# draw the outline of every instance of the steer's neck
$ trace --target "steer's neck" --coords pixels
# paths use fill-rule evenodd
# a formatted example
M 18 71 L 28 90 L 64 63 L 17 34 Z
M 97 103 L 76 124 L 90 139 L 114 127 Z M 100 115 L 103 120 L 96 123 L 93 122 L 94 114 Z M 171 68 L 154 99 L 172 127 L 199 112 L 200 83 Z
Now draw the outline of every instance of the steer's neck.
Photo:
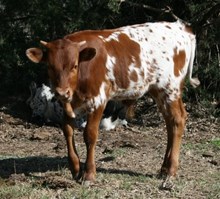
M 73 95 L 73 96 L 71 104 L 74 109 L 77 108 L 78 108 L 83 105 L 83 104 L 85 100 L 85 98 L 81 95 L 79 91 L 75 91 Z

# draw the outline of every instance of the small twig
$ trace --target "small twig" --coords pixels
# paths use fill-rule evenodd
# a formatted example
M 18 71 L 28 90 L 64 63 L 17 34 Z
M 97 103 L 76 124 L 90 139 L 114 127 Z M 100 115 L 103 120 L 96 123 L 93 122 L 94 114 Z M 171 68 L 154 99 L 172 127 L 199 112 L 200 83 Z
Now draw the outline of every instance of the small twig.
M 182 23 L 188 26 L 191 26 L 191 24 L 181 19 L 173 13 L 173 11 L 169 6 L 165 7 L 168 9 L 164 9 L 165 14 L 166 13 L 169 13 L 173 18 Z
M 220 67 L 220 57 L 219 48 L 217 44 L 216 45 L 217 53 L 218 61 L 219 69 Z
M 132 6 L 138 7 L 142 7 L 149 10 L 156 12 L 160 12 L 161 14 L 162 10 L 160 9 L 158 9 L 148 5 L 142 4 L 140 4 L 132 2 L 125 0 L 121 0 L 120 3 L 124 2 Z
M 33 15 L 26 15 L 28 16 L 18 17 L 14 17 L 12 18 L 8 16 L 5 16 L 6 20 L 13 21 L 21 21 L 26 20 L 31 18 L 35 18 L 37 16 Z
M 220 3 L 218 3 L 216 4 L 209 9 L 203 16 L 201 20 L 198 22 L 198 26 L 200 26 L 200 27 L 204 25 L 204 24 L 206 25 L 210 23 L 208 22 L 207 24 L 208 19 L 210 19 L 214 14 L 219 13 L 220 5 Z

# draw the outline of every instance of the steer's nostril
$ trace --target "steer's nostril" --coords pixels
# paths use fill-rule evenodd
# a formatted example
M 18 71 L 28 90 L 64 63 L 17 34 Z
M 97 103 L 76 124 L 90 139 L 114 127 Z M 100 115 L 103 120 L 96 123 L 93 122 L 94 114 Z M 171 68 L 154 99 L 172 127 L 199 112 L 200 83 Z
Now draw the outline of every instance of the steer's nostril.
M 70 96 L 70 92 L 68 91 L 67 90 L 64 96 L 65 98 L 69 98 Z
M 71 92 L 69 88 L 65 89 L 59 88 L 60 87 L 56 88 L 55 92 L 55 96 L 61 99 L 67 99 L 71 96 Z
M 70 94 L 70 90 L 67 90 L 66 92 L 66 96 L 68 96 L 69 98 Z
M 65 94 L 61 88 L 57 87 L 55 90 L 55 96 L 57 97 L 61 97 L 65 95 Z

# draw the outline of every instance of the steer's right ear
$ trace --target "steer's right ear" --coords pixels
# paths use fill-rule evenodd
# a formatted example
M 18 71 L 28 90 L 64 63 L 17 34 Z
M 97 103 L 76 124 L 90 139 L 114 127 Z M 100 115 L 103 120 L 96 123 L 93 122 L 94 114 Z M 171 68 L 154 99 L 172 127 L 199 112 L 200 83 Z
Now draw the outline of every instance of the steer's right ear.
M 26 50 L 26 55 L 32 62 L 37 63 L 44 62 L 45 60 L 43 59 L 45 59 L 43 51 L 39 48 L 30 48 Z

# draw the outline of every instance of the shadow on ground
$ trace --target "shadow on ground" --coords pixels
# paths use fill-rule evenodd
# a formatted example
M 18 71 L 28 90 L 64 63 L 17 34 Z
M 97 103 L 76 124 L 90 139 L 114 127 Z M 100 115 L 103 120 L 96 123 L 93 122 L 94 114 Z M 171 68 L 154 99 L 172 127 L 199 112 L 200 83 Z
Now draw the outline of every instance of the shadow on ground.
M 38 172 L 42 173 L 50 171 L 59 171 L 63 168 L 67 168 L 68 166 L 68 161 L 66 157 L 60 158 L 62 157 L 27 157 L 25 158 L 11 158 L 0 160 L 0 177 L 5 179 L 10 178 L 11 175 L 16 174 L 23 174 L 27 176 L 31 174 L 32 173 Z M 120 170 L 112 168 L 112 169 L 97 168 L 97 172 L 103 173 L 116 174 L 124 174 L 132 176 L 143 176 L 151 178 L 155 177 L 156 174 L 147 174 L 139 173 L 134 171 L 126 170 Z
M 60 158 L 62 157 L 27 157 L 25 158 L 12 158 L 0 160 L 0 177 L 3 178 L 8 178 L 13 174 L 22 174 L 29 175 L 30 173 L 37 172 L 57 171 L 61 169 L 61 168 L 65 168 L 68 167 L 67 157 Z

